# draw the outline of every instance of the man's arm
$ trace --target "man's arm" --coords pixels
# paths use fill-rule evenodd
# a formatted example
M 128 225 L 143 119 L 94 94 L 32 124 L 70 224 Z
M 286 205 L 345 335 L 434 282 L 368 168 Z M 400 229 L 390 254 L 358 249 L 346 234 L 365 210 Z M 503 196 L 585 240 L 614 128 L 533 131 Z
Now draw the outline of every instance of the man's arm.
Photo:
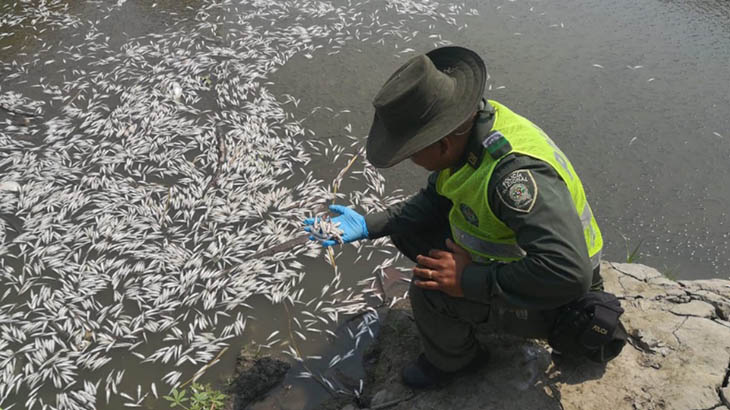
M 547 163 L 525 156 L 512 155 L 501 162 L 495 170 L 488 191 L 489 204 L 494 214 L 516 233 L 517 244 L 526 252 L 526 257 L 511 263 L 493 263 L 489 265 L 469 264 L 462 273 L 461 284 L 465 297 L 471 300 L 520 308 L 541 310 L 554 308 L 567 303 L 585 293 L 591 285 L 592 269 L 584 237 L 582 225 L 566 185 L 557 173 Z M 524 181 L 524 177 L 529 182 L 513 188 L 513 181 Z
M 433 226 L 435 221 L 448 223 L 448 213 L 451 207 L 451 201 L 436 192 L 436 182 L 438 175 L 435 171 L 429 176 L 427 186 L 411 197 L 380 212 L 366 215 L 365 218 L 370 240 L 389 235 L 402 233 L 423 231 L 425 227 Z

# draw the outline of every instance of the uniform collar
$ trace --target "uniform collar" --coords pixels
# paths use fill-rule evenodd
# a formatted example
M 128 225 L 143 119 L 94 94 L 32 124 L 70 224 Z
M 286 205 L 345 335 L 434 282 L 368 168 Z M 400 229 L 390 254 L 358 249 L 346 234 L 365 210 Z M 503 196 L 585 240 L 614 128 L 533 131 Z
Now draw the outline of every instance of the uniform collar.
M 473 127 L 466 145 L 465 150 L 457 164 L 451 168 L 452 174 L 467 164 L 475 169 L 479 167 L 483 158 L 484 152 L 483 140 L 491 130 L 494 122 L 494 107 L 483 97 L 479 105 L 479 109 L 475 118 Z

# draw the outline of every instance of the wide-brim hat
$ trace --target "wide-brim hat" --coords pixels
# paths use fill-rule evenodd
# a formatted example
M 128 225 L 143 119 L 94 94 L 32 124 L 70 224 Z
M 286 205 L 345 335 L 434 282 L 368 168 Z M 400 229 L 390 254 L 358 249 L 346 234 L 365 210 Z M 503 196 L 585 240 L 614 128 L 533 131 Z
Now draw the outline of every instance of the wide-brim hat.
M 484 92 L 487 70 L 484 62 L 475 52 L 462 47 L 448 46 L 435 49 L 423 55 L 415 56 L 396 71 L 385 83 L 374 99 L 375 114 L 366 144 L 367 158 L 373 166 L 380 168 L 391 167 L 424 148 L 440 140 L 466 122 L 475 111 Z

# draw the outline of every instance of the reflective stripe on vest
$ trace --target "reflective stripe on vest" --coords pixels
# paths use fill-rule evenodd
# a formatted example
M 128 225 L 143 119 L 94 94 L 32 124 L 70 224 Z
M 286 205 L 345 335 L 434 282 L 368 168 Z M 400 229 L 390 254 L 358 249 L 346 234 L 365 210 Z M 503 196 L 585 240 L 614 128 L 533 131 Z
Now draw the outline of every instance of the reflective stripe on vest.
M 453 227 L 452 230 L 455 238 L 468 247 L 479 252 L 496 256 L 502 258 L 521 258 L 526 256 L 526 252 L 516 244 L 515 245 L 485 241 L 462 230 L 457 227 Z M 592 269 L 594 269 L 600 265 L 602 250 L 600 250 L 590 258 Z M 584 230 L 587 226 L 590 230 L 590 215 L 589 213 L 588 223 L 583 222 Z M 476 262 L 488 262 L 488 259 L 482 257 Z
M 592 211 L 587 201 L 580 216 L 581 223 L 584 231 L 589 229 L 590 233 L 590 239 L 589 250 L 596 239 L 596 233 L 591 222 L 593 216 Z M 600 263 L 602 252 L 602 248 L 600 248 L 597 253 L 590 257 L 593 269 L 595 269 Z
M 593 269 L 597 268 L 600 265 L 602 253 L 602 249 L 600 249 L 596 254 L 590 257 L 591 262 L 592 266 Z
M 486 241 L 470 234 L 462 230 L 456 226 L 452 226 L 452 231 L 456 239 L 465 245 L 469 248 L 482 253 L 492 255 L 503 258 L 523 258 L 527 253 L 517 244 L 508 244 Z

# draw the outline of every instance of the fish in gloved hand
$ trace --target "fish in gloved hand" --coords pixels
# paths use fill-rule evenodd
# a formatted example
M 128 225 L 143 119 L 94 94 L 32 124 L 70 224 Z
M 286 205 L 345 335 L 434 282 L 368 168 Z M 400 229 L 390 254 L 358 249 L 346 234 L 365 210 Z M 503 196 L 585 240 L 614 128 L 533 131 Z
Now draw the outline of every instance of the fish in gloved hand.
M 340 205 L 330 205 L 329 210 L 339 215 L 333 218 L 316 217 L 312 218 L 308 218 L 303 221 L 304 225 L 308 225 L 303 229 L 310 233 L 309 240 L 317 240 L 321 242 L 324 247 L 333 246 L 338 243 L 344 244 L 363 239 L 368 238 L 368 232 L 364 217 L 357 212 L 347 207 Z

